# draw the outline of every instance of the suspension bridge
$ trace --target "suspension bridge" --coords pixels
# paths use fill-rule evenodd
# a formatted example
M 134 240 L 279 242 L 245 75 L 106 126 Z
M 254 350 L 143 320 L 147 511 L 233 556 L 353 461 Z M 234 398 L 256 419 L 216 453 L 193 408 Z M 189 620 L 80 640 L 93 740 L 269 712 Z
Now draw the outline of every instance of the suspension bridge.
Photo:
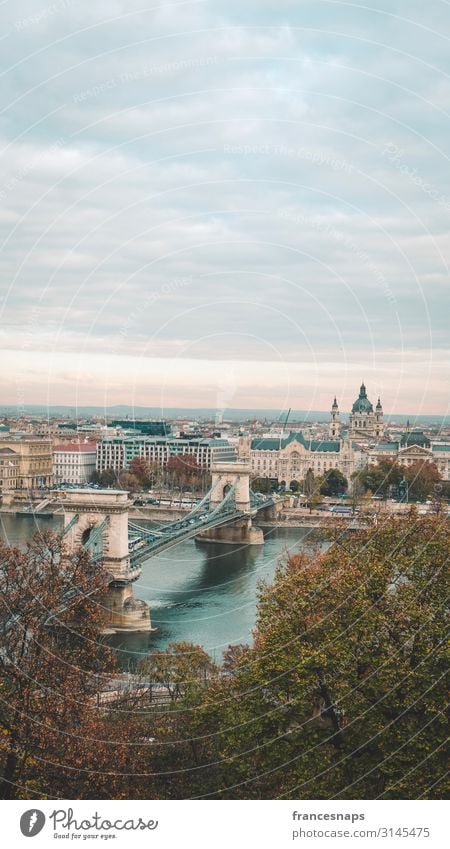
M 185 540 L 195 537 L 198 541 L 245 545 L 264 544 L 263 530 L 253 526 L 252 520 L 261 511 L 269 511 L 273 517 L 283 506 L 282 499 L 275 495 L 267 496 L 252 492 L 249 483 L 250 471 L 248 462 L 239 460 L 233 463 L 223 463 L 212 466 L 212 487 L 185 517 L 151 529 L 137 522 L 129 520 L 128 511 L 129 506 L 128 493 L 116 490 L 72 490 L 63 503 L 64 517 L 64 533 L 70 551 L 80 546 L 88 550 L 94 561 L 99 562 L 109 577 L 109 586 L 106 604 L 110 612 L 109 630 L 151 630 L 149 605 L 133 596 L 132 584 L 140 577 L 143 562 Z
M 243 510 L 236 505 L 235 492 L 235 486 L 231 486 L 217 506 L 210 510 L 208 508 L 212 492 L 212 488 L 196 506 L 184 518 L 163 525 L 156 529 L 150 529 L 133 521 L 129 521 L 130 561 L 132 565 L 140 563 L 153 555 L 164 551 L 184 540 L 196 537 L 199 541 L 236 542 L 232 537 L 228 540 L 215 538 L 204 533 L 219 527 L 237 523 L 238 521 L 247 522 L 260 511 L 274 506 L 276 499 L 272 496 L 262 496 L 250 490 L 250 510 Z M 257 542 L 264 542 L 261 536 Z M 246 544 L 255 544 L 248 540 Z

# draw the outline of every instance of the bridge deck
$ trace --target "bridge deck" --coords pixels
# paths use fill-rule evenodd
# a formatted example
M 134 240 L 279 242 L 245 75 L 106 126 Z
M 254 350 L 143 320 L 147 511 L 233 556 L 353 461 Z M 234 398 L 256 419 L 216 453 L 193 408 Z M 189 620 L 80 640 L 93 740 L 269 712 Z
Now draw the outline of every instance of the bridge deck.
M 171 525 L 159 529 L 155 532 L 150 531 L 141 533 L 142 538 L 147 537 L 149 543 L 130 553 L 130 561 L 133 566 L 141 562 L 154 554 L 161 553 L 182 541 L 195 537 L 202 531 L 220 526 L 240 519 L 251 518 L 257 515 L 258 511 L 274 504 L 274 499 L 270 498 L 252 505 L 250 511 L 246 512 L 234 509 L 224 510 L 211 516 L 211 520 L 202 520 L 198 518 L 194 518 L 189 525 L 178 529 Z M 190 520 L 187 516 L 183 521 L 184 526 Z

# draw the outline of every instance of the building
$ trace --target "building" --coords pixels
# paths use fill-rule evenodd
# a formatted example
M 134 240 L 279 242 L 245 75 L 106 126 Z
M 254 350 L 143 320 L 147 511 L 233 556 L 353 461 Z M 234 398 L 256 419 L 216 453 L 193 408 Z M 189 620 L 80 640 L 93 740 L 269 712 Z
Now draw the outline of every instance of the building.
M 418 462 L 430 462 L 436 465 L 442 479 L 446 481 L 450 479 L 449 463 L 450 455 L 450 444 L 438 441 L 433 442 L 419 429 L 412 429 L 405 432 L 398 441 L 380 443 L 368 451 L 368 461 L 370 465 L 378 464 L 382 460 L 387 459 L 405 466 L 410 466 Z
M 243 457 L 249 456 L 252 474 L 259 478 L 267 478 L 290 487 L 292 482 L 298 483 L 305 479 L 306 473 L 311 469 L 315 476 L 320 476 L 332 469 L 338 469 L 349 480 L 355 469 L 359 467 L 361 460 L 358 451 L 349 439 L 328 440 L 309 440 L 301 433 L 292 433 L 286 438 L 253 438 L 243 437 L 241 441 L 239 455 Z
M 9 448 L 0 447 L 0 496 L 16 489 L 17 485 L 17 480 L 19 476 L 20 464 L 19 456 L 15 451 L 8 447 Z
M 358 397 L 353 404 L 351 413 L 349 419 L 349 438 L 361 438 L 369 440 L 378 440 L 382 437 L 384 432 L 383 411 L 380 399 L 379 397 L 375 410 L 367 395 L 365 384 L 362 383 Z
M 147 421 L 126 419 L 124 420 L 115 420 L 111 422 L 111 427 L 119 427 L 125 430 L 131 430 L 138 431 L 140 434 L 148 436 L 169 436 L 172 432 L 172 427 L 170 423 L 166 421 Z
M 54 484 L 65 483 L 83 484 L 88 483 L 96 467 L 97 447 L 96 443 L 73 443 L 56 445 L 53 449 L 53 468 Z
M 53 481 L 53 468 L 52 445 L 51 440 L 26 436 L 21 438 L 13 438 L 9 437 L 0 439 L 0 449 L 11 449 L 18 457 L 19 462 L 16 480 L 16 489 L 31 490 L 50 486 Z
M 331 416 L 329 430 L 329 434 L 332 439 L 339 439 L 341 430 L 340 415 L 336 397 L 335 395 L 330 414 Z
M 97 457 L 96 466 L 98 473 L 110 468 L 116 472 L 128 469 L 133 459 L 137 457 L 143 457 L 150 463 L 165 467 L 170 457 L 185 454 L 190 454 L 194 456 L 198 465 L 202 469 L 210 470 L 212 462 L 232 462 L 236 460 L 237 450 L 226 439 L 193 438 L 185 439 L 170 437 L 117 437 L 107 437 L 97 444 Z

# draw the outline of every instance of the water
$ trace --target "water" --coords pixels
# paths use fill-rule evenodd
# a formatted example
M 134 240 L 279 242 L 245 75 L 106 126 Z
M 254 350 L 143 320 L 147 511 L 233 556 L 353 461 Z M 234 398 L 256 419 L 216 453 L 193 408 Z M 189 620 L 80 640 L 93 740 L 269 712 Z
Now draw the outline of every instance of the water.
M 0 513 L 0 535 L 9 545 L 23 548 L 27 541 L 31 539 L 33 534 L 41 530 L 48 529 L 58 532 L 62 530 L 63 526 L 63 519 L 62 515 L 36 519 L 32 516 L 17 516 L 14 514 Z
M 265 546 L 220 545 L 212 543 L 197 543 L 193 540 L 188 540 L 144 563 L 141 577 L 134 585 L 135 596 L 150 603 L 152 624 L 158 630 L 150 634 L 115 635 L 107 640 L 118 652 L 121 666 L 132 665 L 141 656 L 152 650 L 165 648 L 170 642 L 187 641 L 202 645 L 218 662 L 228 645 L 249 642 L 256 618 L 257 586 L 260 580 L 271 581 L 280 558 L 312 547 L 317 539 L 312 529 L 276 527 L 265 530 Z M 23 545 L 37 529 L 45 527 L 60 531 L 62 524 L 61 517 L 36 520 L 4 514 L 0 517 L 2 535 L 12 544 Z

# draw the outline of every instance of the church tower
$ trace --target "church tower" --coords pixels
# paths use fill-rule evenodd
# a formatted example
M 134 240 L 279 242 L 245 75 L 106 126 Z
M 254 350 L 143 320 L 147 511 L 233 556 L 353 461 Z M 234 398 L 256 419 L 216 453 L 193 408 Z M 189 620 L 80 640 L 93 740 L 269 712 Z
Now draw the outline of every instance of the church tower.
M 379 397 L 375 410 L 375 436 L 379 437 L 383 435 L 384 431 L 383 412 L 381 402 Z
M 340 430 L 341 426 L 340 419 L 340 415 L 336 397 L 334 399 L 331 409 L 331 418 L 329 428 L 329 432 L 330 436 L 334 439 L 340 439 Z

